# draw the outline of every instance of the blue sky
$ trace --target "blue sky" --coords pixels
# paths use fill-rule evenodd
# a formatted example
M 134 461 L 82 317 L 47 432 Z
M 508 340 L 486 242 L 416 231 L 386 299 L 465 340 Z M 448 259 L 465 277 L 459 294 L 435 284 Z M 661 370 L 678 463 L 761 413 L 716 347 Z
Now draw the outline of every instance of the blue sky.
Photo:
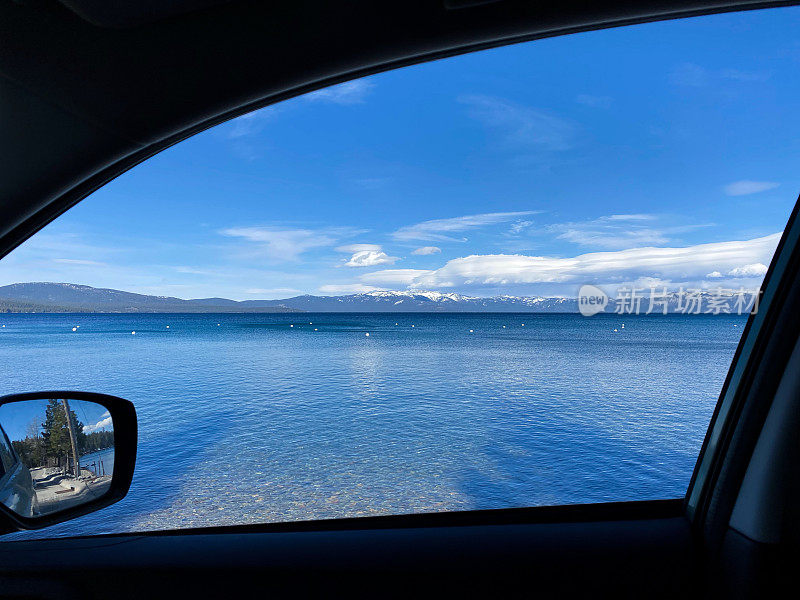
M 0 262 L 0 285 L 21 281 L 60 281 L 179 297 L 280 298 L 304 293 L 335 294 L 381 289 L 454 291 L 471 295 L 574 295 L 581 283 L 751 288 L 759 283 L 800 189 L 797 98 L 800 91 L 800 8 L 783 8 L 643 25 L 544 40 L 447 59 L 358 80 L 269 107 L 214 128 L 159 154 L 101 189 Z

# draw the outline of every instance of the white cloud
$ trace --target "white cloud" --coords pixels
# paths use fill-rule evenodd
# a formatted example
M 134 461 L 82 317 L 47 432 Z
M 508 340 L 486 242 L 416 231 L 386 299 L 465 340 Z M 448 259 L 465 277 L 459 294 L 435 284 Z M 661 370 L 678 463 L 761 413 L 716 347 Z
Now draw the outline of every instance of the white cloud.
M 195 275 L 206 277 L 215 277 L 224 275 L 224 271 L 218 271 L 207 269 L 193 267 L 191 266 L 179 265 L 177 266 L 171 266 L 175 271 L 182 274 Z
M 750 278 L 763 277 L 769 268 L 763 263 L 753 263 L 736 267 L 728 271 L 724 274 L 717 270 L 711 272 L 705 275 L 707 279 L 721 279 L 725 277 L 738 278 Z
M 278 114 L 281 109 L 276 106 L 269 106 L 240 116 L 233 119 L 224 125 L 221 130 L 230 138 L 236 139 L 252 135 L 260 132 L 265 124 Z
M 556 234 L 557 238 L 581 245 L 607 249 L 618 249 L 642 246 L 667 244 L 671 240 L 670 236 L 708 226 L 707 224 L 678 225 L 658 227 L 650 224 L 657 217 L 646 214 L 617 214 L 580 222 L 571 222 L 549 225 L 544 229 L 550 233 Z
M 672 282 L 670 280 L 666 280 L 656 277 L 648 277 L 640 277 L 630 283 L 630 287 L 641 289 L 646 289 L 660 287 L 669 287 Z
M 364 103 L 367 95 L 376 85 L 364 79 L 351 81 L 309 93 L 304 98 L 311 101 L 318 101 L 329 102 L 342 105 L 351 105 Z
M 111 427 L 113 423 L 112 417 L 109 415 L 92 425 L 83 425 L 83 433 L 92 433 L 98 431 L 103 430 L 108 427 Z
M 366 190 L 376 190 L 384 187 L 393 181 L 393 177 L 365 177 L 363 178 L 358 178 L 351 180 L 355 185 Z
M 741 181 L 737 181 L 724 186 L 725 193 L 730 196 L 739 196 L 753 194 L 779 187 L 780 184 L 775 182 L 760 181 L 742 180 Z
M 324 294 L 330 294 L 334 295 L 345 294 L 352 294 L 363 293 L 373 291 L 379 291 L 383 288 L 357 283 L 351 283 L 349 284 L 335 284 L 323 285 L 319 287 L 319 291 Z
M 470 116 L 501 135 L 506 142 L 515 145 L 528 146 L 548 151 L 562 151 L 571 147 L 576 128 L 572 123 L 548 112 L 533 108 L 516 104 L 505 99 L 481 95 L 469 95 L 458 98 L 459 102 L 468 105 Z
M 302 290 L 291 288 L 249 288 L 251 289 L 246 289 L 244 293 L 252 295 L 285 297 L 302 294 Z
M 656 215 L 637 213 L 639 214 L 618 214 L 610 215 L 604 218 L 610 221 L 651 221 L 656 219 Z
M 57 258 L 52 261 L 61 264 L 76 265 L 87 266 L 106 266 L 106 263 L 91 260 L 73 259 Z
M 771 73 L 758 71 L 747 71 L 736 69 L 725 69 L 720 72 L 720 76 L 724 78 L 741 82 L 762 82 L 767 80 L 771 77 Z
M 418 269 L 388 269 L 362 275 L 358 278 L 363 282 L 382 286 L 408 286 L 414 283 L 420 278 L 432 272 L 431 271 Z
M 579 282 L 654 277 L 665 280 L 702 279 L 705 274 L 715 272 L 738 272 L 756 275 L 761 270 L 754 265 L 769 262 L 781 235 L 776 233 L 765 237 L 742 241 L 717 242 L 684 247 L 644 247 L 608 252 L 595 252 L 567 258 L 504 254 L 467 256 L 449 261 L 439 269 L 429 271 L 415 270 L 389 270 L 374 272 L 360 279 L 369 283 L 404 285 L 420 289 L 460 286 Z
M 109 259 L 131 251 L 133 249 L 118 245 L 102 246 L 86 241 L 83 235 L 59 228 L 52 225 L 27 240 L 8 256 L 10 257 L 24 253 L 37 256 L 39 260 L 68 265 L 85 266 L 106 265 L 106 263 L 98 261 L 97 258 Z M 53 255 L 59 257 L 54 259 Z M 65 256 L 70 258 L 60 258 Z
M 426 246 L 415 249 L 411 254 L 418 255 L 430 255 L 434 254 L 441 253 L 441 248 L 434 246 Z
M 383 252 L 381 245 L 373 244 L 355 243 L 337 247 L 336 250 L 342 252 L 352 253 L 351 257 L 343 263 L 344 266 L 356 268 L 376 266 L 384 264 L 392 264 L 397 261 L 399 257 L 390 256 Z
M 253 243 L 263 254 L 273 259 L 288 261 L 296 261 L 302 253 L 315 248 L 330 246 L 334 245 L 341 236 L 355 233 L 350 230 L 330 228 L 321 230 L 299 229 L 284 229 L 272 227 L 238 227 L 225 229 L 219 232 L 225 236 L 241 238 Z
M 576 96 L 576 102 L 580 104 L 594 108 L 601 108 L 605 109 L 610 108 L 613 102 L 613 98 L 606 96 L 596 96 L 584 94 Z
M 529 227 L 533 225 L 534 222 L 530 220 L 519 220 L 511 225 L 510 230 L 509 228 L 509 233 L 513 235 L 517 235 Z
M 442 241 L 465 241 L 465 238 L 456 238 L 448 234 L 511 221 L 519 217 L 534 214 L 541 211 L 518 211 L 512 212 L 487 213 L 426 221 L 412 225 L 402 227 L 392 234 L 393 239 L 401 241 L 421 240 Z
M 350 259 L 343 264 L 348 267 L 365 267 L 376 266 L 384 264 L 392 264 L 398 260 L 398 257 L 388 256 L 384 251 L 363 250 L 354 253 Z
M 673 68 L 669 75 L 669 81 L 675 85 L 691 87 L 702 87 L 721 80 L 735 81 L 741 83 L 753 83 L 766 81 L 771 77 L 771 73 L 762 71 L 748 71 L 731 68 L 719 70 L 710 70 L 693 63 L 683 63 Z
M 259 119 L 256 112 L 252 112 L 241 116 L 234 119 L 230 122 L 228 132 L 228 137 L 233 138 L 241 137 L 253 134 L 260 130 Z
M 738 278 L 761 277 L 765 275 L 768 269 L 767 265 L 760 263 L 753 263 L 732 269 L 728 273 L 729 276 Z
M 383 246 L 375 244 L 369 244 L 357 243 L 355 244 L 351 244 L 340 246 L 336 248 L 337 251 L 342 252 L 352 253 L 364 251 L 380 251 Z
M 694 63 L 682 63 L 671 70 L 669 77 L 670 82 L 676 85 L 692 87 L 701 87 L 707 85 L 710 75 L 706 69 Z

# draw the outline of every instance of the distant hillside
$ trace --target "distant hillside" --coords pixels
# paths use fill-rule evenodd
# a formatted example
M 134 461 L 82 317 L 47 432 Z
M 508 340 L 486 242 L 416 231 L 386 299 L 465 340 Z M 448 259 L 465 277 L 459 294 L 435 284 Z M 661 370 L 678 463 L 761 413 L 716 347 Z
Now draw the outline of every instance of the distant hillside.
M 416 291 L 379 291 L 339 296 L 323 296 L 305 295 L 279 300 L 257 300 L 237 301 L 221 298 L 192 299 L 188 300 L 171 297 L 145 295 L 116 290 L 64 283 L 19 283 L 0 287 L 0 312 L 96 312 L 205 313 L 366 312 L 518 312 L 543 313 L 578 313 L 578 304 L 575 298 L 518 297 L 514 296 L 474 297 L 451 293 Z M 680 307 L 687 304 L 673 292 L 669 295 L 668 312 L 680 312 Z M 712 293 L 704 292 L 700 296 L 700 313 L 704 313 L 711 305 Z M 642 292 L 639 313 L 644 314 L 648 308 L 647 294 Z M 615 312 L 616 301 L 611 298 L 604 312 Z M 733 297 L 729 295 L 730 310 L 737 313 Z M 655 305 L 656 312 L 661 312 L 661 305 Z
M 19 283 L 0 287 L 0 312 L 83 312 L 142 313 L 245 312 L 299 312 L 296 310 L 276 303 L 270 306 L 258 307 L 246 307 L 237 302 L 223 299 L 187 300 L 171 297 L 146 295 L 110 289 L 96 288 L 88 286 L 65 283 Z

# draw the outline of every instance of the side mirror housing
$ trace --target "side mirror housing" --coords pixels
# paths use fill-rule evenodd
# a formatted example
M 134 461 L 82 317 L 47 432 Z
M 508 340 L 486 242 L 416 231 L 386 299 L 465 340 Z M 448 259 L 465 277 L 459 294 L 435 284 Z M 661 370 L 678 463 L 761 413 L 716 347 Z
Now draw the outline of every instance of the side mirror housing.
M 117 397 L 89 392 L 61 391 L 48 391 L 0 396 L 0 533 L 28 529 L 38 529 L 96 511 L 123 498 L 130 487 L 135 465 L 137 441 L 137 420 L 133 403 Z

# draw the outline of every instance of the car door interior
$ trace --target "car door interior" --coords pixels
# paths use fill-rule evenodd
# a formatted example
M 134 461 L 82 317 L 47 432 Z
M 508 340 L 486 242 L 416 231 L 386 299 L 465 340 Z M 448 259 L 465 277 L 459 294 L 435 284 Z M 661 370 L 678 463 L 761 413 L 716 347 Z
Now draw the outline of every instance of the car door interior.
M 454 595 L 488 589 L 495 595 L 529 595 L 653 597 L 678 596 L 766 597 L 765 590 L 794 579 L 791 559 L 798 542 L 798 458 L 800 327 L 799 229 L 794 213 L 765 280 L 763 309 L 748 321 L 686 499 L 267 524 L 0 543 L 0 596 L 68 598 L 136 598 L 172 591 L 182 596 L 221 597 L 257 588 L 267 594 L 342 593 L 352 596 L 443 593 Z M 662 19 L 793 4 L 789 2 L 706 0 L 618 2 L 561 2 L 428 0 L 324 2 L 318 0 L 263 2 L 197 0 L 121 3 L 70 0 L 37 2 L 0 0 L 0 125 L 5 158 L 0 163 L 0 257 L 103 184 L 156 153 L 204 129 L 254 109 L 325 86 L 401 66 L 525 40 Z

